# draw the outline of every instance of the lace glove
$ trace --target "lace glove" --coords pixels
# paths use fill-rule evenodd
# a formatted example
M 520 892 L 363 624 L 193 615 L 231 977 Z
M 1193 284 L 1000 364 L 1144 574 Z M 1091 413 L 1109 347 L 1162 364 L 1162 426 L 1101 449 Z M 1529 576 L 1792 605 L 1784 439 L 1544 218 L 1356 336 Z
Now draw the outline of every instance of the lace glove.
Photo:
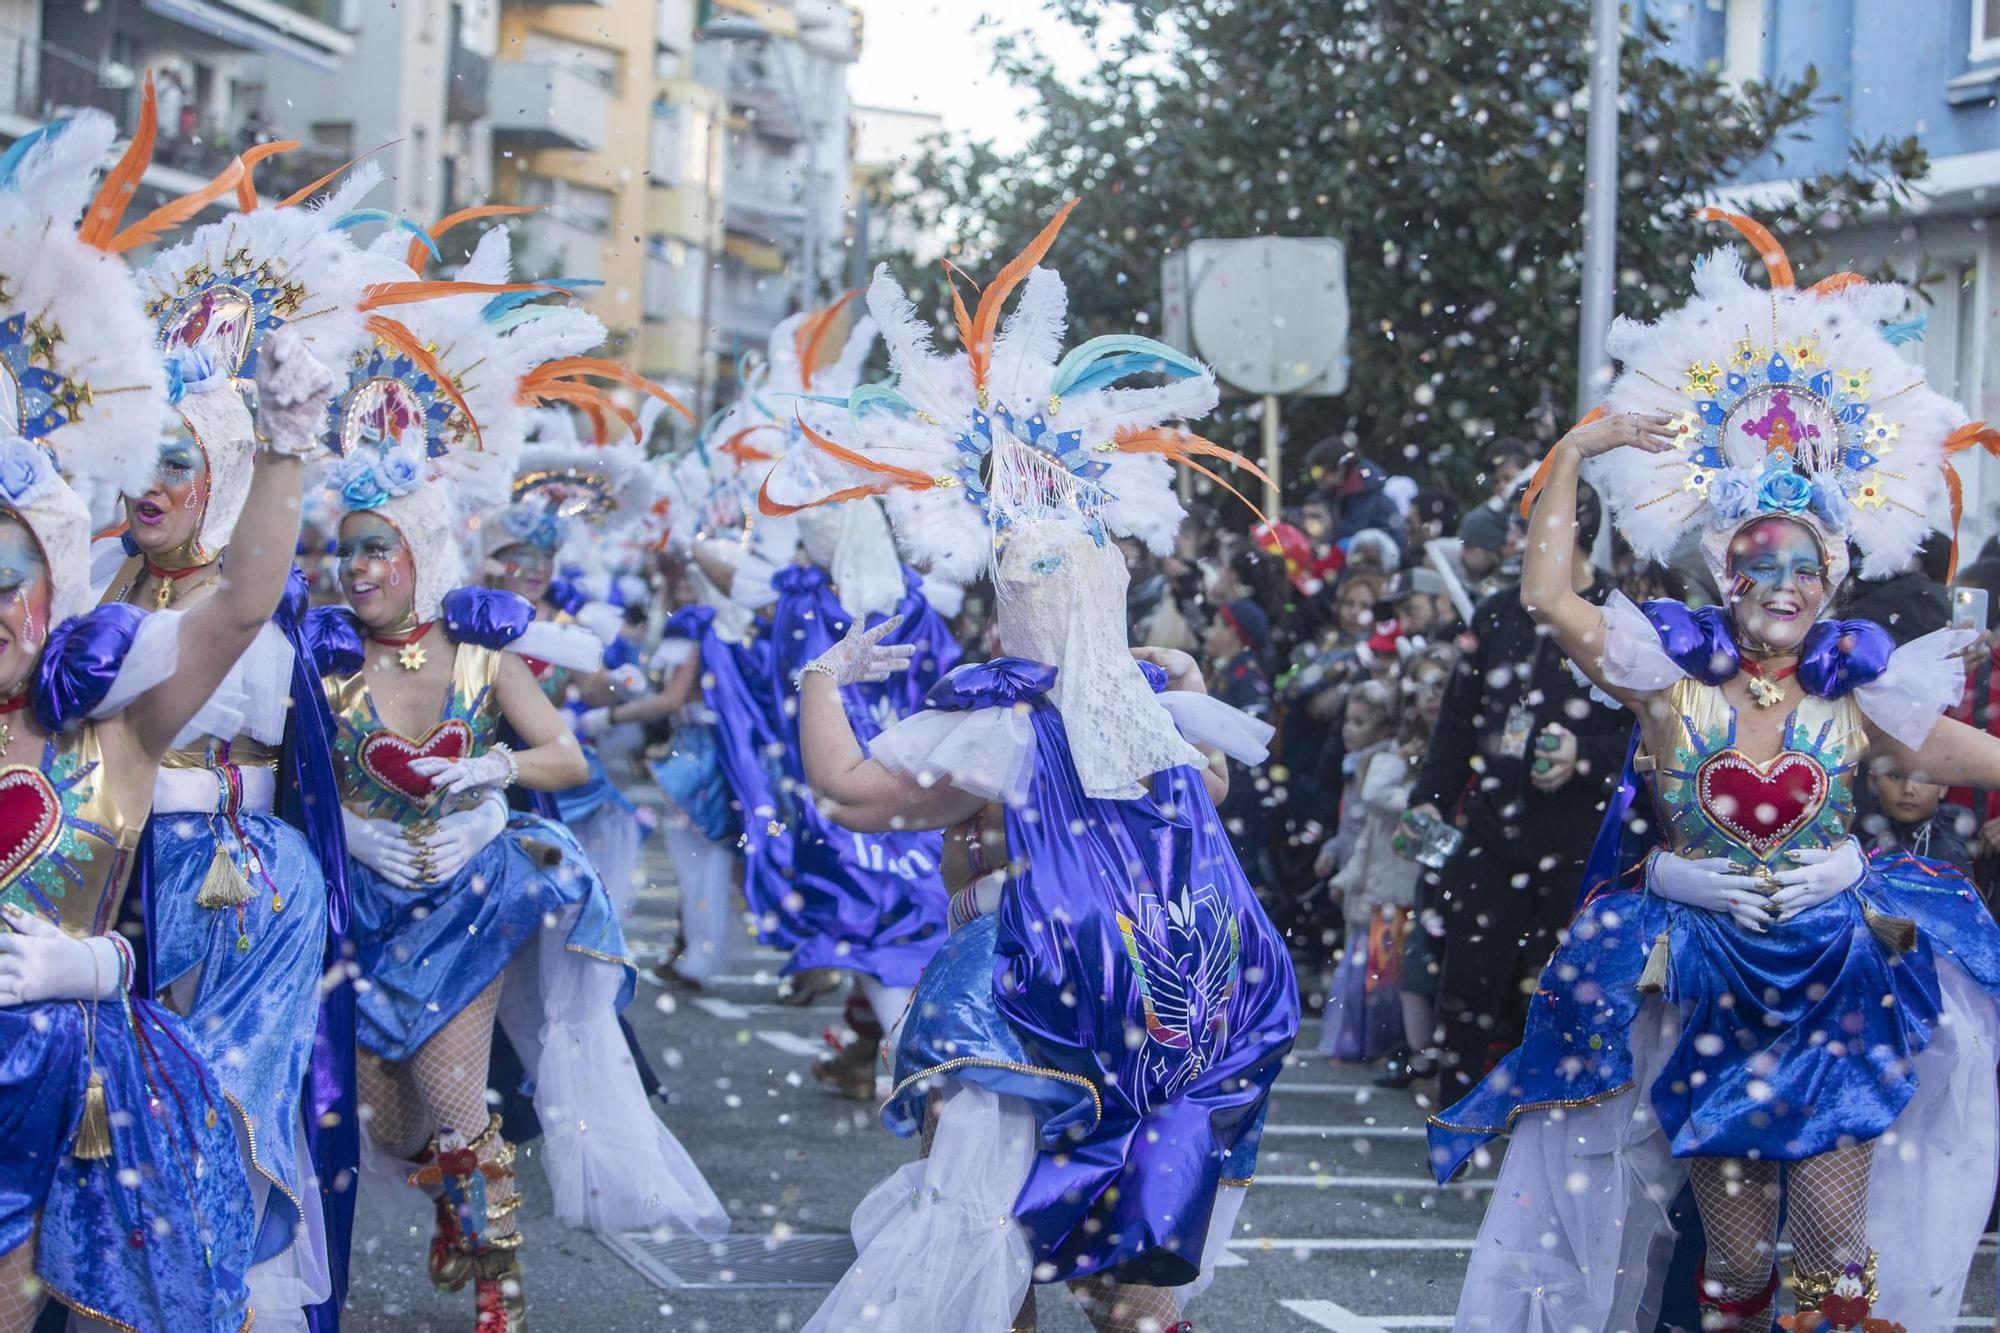
M 51 921 L 8 905 L 4 910 L 9 932 L 0 932 L 0 1007 L 54 1000 L 104 1000 L 117 994 L 123 977 L 122 958 L 115 943 L 107 935 L 80 939 L 67 935 Z
M 416 851 L 401 826 L 391 821 L 365 818 L 343 809 L 342 816 L 348 853 L 397 888 L 408 889 L 418 884 Z
M 504 830 L 508 816 L 506 803 L 495 790 L 470 809 L 447 815 L 438 820 L 434 830 L 421 841 L 428 854 L 428 873 L 437 882 L 451 880 L 481 851 Z
M 612 728 L 611 709 L 608 705 L 589 709 L 578 717 L 577 730 L 585 739 L 594 740 L 599 739 Z
M 319 451 L 327 404 L 337 384 L 335 374 L 290 330 L 280 329 L 273 333 L 263 347 L 256 376 L 258 429 L 260 440 L 273 452 L 296 458 L 307 458 Z
M 1770 920 L 1769 899 L 1756 887 L 1756 879 L 1740 871 L 1726 856 L 1688 860 L 1663 851 L 1655 853 L 1648 862 L 1647 877 L 1650 890 L 1660 896 L 1683 905 L 1732 917 L 1742 929 L 1765 934 Z
M 1782 887 L 1770 896 L 1769 903 L 1777 912 L 1777 921 L 1781 924 L 1857 886 L 1866 875 L 1868 864 L 1857 839 L 1850 837 L 1831 847 L 1802 849 L 1787 853 L 1796 867 L 1778 872 L 1772 877 Z
M 518 781 L 518 767 L 510 748 L 502 744 L 495 744 L 482 754 L 457 760 L 449 760 L 433 757 L 413 760 L 410 764 L 411 771 L 432 778 L 433 789 L 449 796 L 462 796 L 485 789 L 499 790 Z
M 627 663 L 609 671 L 607 675 L 611 684 L 628 694 L 637 695 L 645 693 L 648 687 L 648 682 L 645 672 L 635 664 Z
M 900 626 L 903 618 L 899 615 L 890 617 L 871 629 L 863 630 L 859 617 L 853 621 L 846 636 L 798 672 L 796 684 L 802 685 L 805 674 L 824 673 L 839 687 L 885 680 L 892 672 L 908 670 L 915 655 L 915 645 L 882 645 L 881 640 Z

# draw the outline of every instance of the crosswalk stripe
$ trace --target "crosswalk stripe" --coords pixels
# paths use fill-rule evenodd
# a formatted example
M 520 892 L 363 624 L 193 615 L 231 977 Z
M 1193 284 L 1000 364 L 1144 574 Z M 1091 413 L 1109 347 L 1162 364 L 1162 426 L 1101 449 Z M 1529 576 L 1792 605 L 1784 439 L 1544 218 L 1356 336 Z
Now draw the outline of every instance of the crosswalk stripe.
M 1279 1125 L 1267 1124 L 1262 1131 L 1264 1136 L 1382 1138 L 1420 1139 L 1426 1136 L 1423 1126 L 1346 1124 L 1324 1125 Z
M 1261 1186 L 1297 1187 L 1323 1189 L 1394 1189 L 1418 1191 L 1469 1190 L 1492 1190 L 1495 1184 L 1491 1179 L 1473 1179 L 1456 1182 L 1448 1186 L 1440 1186 L 1427 1176 L 1378 1176 L 1335 1174 L 1260 1174 L 1254 1178 L 1254 1185 Z
M 801 1036 L 790 1032 L 771 1030 L 758 1030 L 755 1035 L 758 1039 L 775 1048 L 790 1055 L 816 1059 L 826 1048 L 823 1040 Z
M 1364 1316 L 1336 1302 L 1328 1300 L 1283 1300 L 1278 1303 L 1284 1308 L 1308 1321 L 1316 1327 L 1335 1333 L 1384 1333 L 1388 1330 L 1405 1329 L 1450 1329 L 1453 1323 L 1452 1318 L 1421 1316 Z

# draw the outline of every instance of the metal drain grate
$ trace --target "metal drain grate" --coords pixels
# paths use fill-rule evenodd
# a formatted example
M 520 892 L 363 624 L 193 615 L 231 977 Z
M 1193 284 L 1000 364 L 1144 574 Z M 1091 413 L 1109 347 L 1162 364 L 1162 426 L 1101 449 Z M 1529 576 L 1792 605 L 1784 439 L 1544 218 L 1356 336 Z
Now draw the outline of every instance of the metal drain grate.
M 654 1284 L 665 1289 L 700 1290 L 753 1290 L 831 1288 L 854 1261 L 857 1252 L 850 1236 L 797 1234 L 781 1237 L 752 1234 L 730 1235 L 715 1241 L 687 1238 L 656 1239 L 650 1232 L 635 1231 L 604 1238 L 604 1243 Z

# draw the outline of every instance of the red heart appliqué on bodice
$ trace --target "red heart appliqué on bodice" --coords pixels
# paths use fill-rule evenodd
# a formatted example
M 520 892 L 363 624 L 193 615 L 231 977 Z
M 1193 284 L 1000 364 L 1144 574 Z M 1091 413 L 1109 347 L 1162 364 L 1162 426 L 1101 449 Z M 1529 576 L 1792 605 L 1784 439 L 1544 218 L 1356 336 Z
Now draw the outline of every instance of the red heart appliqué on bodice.
M 1826 799 L 1828 784 L 1824 769 L 1811 758 L 1797 753 L 1783 753 L 1760 767 L 1735 750 L 1727 750 L 1711 756 L 1697 770 L 1695 778 L 1698 801 L 1705 816 L 1727 836 L 1763 859 L 1814 820 Z
M 54 843 L 61 829 L 61 801 L 46 777 L 36 768 L 18 765 L 0 769 L 0 888 L 12 883 L 19 874 Z
M 420 741 L 414 743 L 396 732 L 383 730 L 369 735 L 358 747 L 358 761 L 366 774 L 380 785 L 396 791 L 414 803 L 425 806 L 434 801 L 433 778 L 413 772 L 411 765 L 416 759 L 439 758 L 454 761 L 465 757 L 472 748 L 471 728 L 463 720 L 449 719 L 432 727 Z

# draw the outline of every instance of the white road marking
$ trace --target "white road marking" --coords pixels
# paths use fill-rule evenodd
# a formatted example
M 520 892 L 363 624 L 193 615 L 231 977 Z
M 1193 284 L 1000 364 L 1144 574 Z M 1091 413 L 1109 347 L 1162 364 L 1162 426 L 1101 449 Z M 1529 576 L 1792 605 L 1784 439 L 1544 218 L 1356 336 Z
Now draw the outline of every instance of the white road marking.
M 1297 1252 L 1355 1252 L 1430 1251 L 1462 1252 L 1471 1250 L 1476 1243 L 1474 1238 L 1457 1239 L 1428 1237 L 1388 1239 L 1356 1237 L 1314 1237 L 1310 1238 L 1248 1238 L 1231 1240 L 1226 1244 L 1231 1251 L 1283 1254 Z
M 790 1055 L 815 1059 L 827 1049 L 823 1040 L 800 1036 L 790 1032 L 771 1030 L 758 1030 L 755 1035 L 758 1039 Z
M 1326 1300 L 1281 1300 L 1279 1305 L 1310 1322 L 1315 1327 L 1337 1333 L 1385 1333 L 1389 1330 L 1404 1329 L 1450 1329 L 1454 1321 L 1447 1317 L 1413 1316 L 1365 1316 L 1335 1302 Z
M 1472 1179 L 1441 1187 L 1428 1177 L 1412 1176 L 1379 1176 L 1336 1174 L 1272 1174 L 1260 1173 L 1254 1179 L 1254 1184 L 1261 1186 L 1301 1187 L 1324 1189 L 1346 1188 L 1353 1189 L 1393 1189 L 1431 1192 L 1463 1189 L 1490 1190 L 1495 1187 L 1492 1179 Z
M 1281 1125 L 1267 1124 L 1262 1131 L 1265 1136 L 1387 1138 L 1419 1139 L 1425 1137 L 1426 1130 L 1421 1126 L 1387 1124 L 1381 1125 L 1347 1124 L 1325 1125 Z
M 695 996 L 690 1003 L 715 1018 L 733 1021 L 739 1021 L 749 1017 L 749 1011 L 743 1007 L 727 1000 L 711 996 Z

